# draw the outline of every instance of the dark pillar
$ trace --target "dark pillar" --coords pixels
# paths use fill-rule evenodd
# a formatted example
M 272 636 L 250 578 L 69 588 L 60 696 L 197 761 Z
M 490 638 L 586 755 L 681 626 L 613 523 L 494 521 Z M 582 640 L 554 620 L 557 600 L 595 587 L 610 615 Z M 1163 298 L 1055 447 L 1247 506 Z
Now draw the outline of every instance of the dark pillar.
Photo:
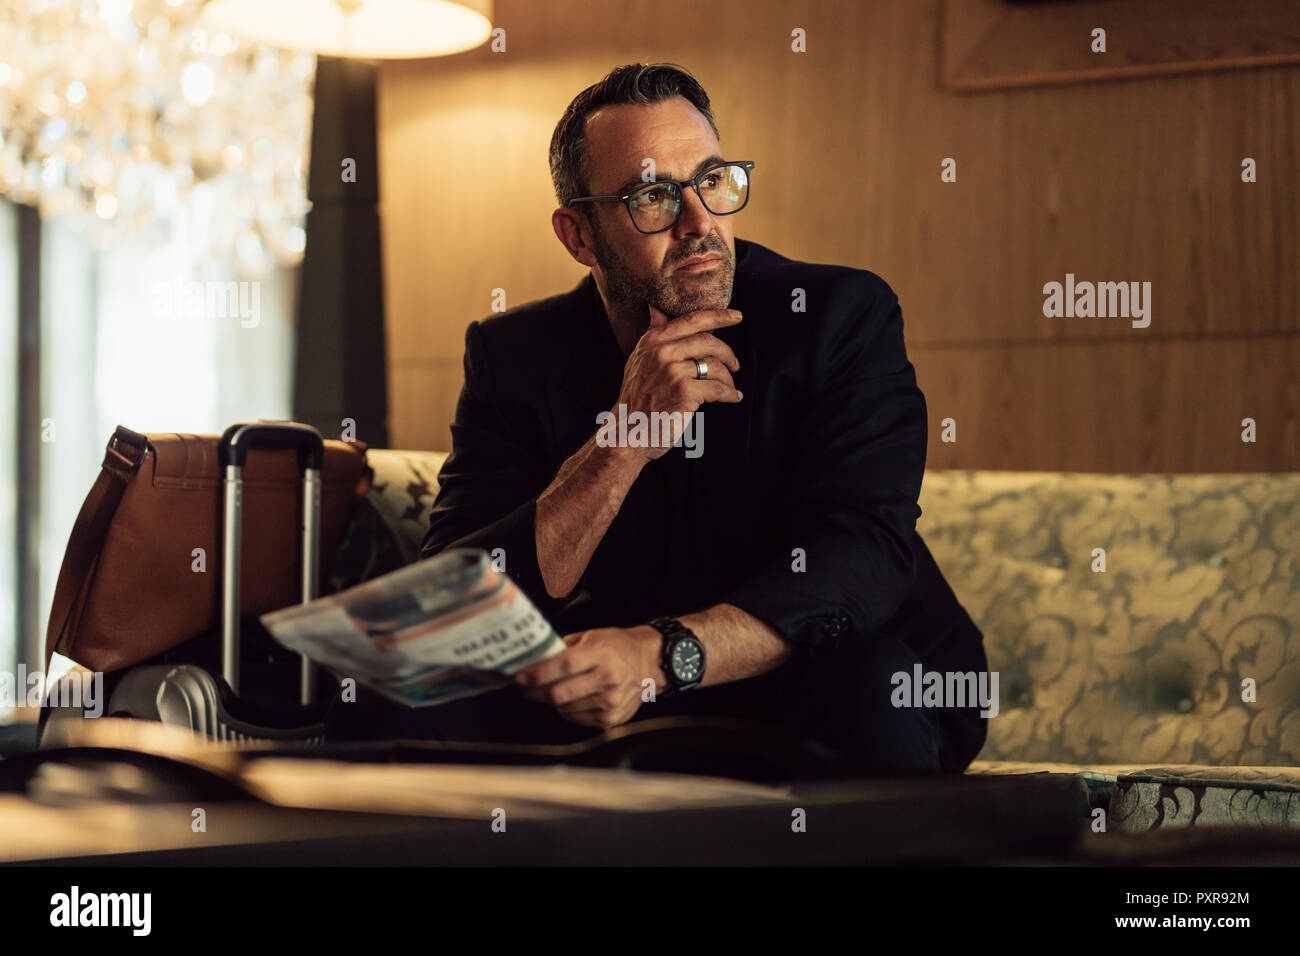
M 18 238 L 18 322 L 16 454 L 16 532 L 15 629 L 18 661 L 30 668 L 43 668 L 44 624 L 39 615 L 40 603 L 40 488 L 42 412 L 41 389 L 41 305 L 40 301 L 41 253 L 41 222 L 36 207 L 15 203 Z
M 325 438 L 339 438 L 344 418 L 356 420 L 355 437 L 374 447 L 388 447 L 387 392 L 375 110 L 376 64 L 367 61 L 320 57 L 317 65 L 308 193 L 312 206 L 306 218 L 306 247 L 300 273 L 293 415 L 295 420 L 316 426 Z M 355 160 L 355 181 L 345 181 L 343 162 Z

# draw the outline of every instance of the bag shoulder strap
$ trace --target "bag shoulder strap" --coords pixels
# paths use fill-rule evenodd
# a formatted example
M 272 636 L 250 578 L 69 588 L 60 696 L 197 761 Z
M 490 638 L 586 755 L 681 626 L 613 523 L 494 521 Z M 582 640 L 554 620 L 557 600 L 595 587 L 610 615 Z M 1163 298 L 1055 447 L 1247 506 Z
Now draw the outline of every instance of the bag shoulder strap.
M 58 577 L 47 628 L 44 658 L 46 673 L 55 649 L 66 654 L 72 649 L 62 644 L 71 637 L 69 628 L 76 610 L 87 597 L 94 568 L 113 518 L 129 482 L 148 452 L 149 443 L 146 436 L 119 425 L 108 442 L 100 473 L 87 496 L 73 526 Z

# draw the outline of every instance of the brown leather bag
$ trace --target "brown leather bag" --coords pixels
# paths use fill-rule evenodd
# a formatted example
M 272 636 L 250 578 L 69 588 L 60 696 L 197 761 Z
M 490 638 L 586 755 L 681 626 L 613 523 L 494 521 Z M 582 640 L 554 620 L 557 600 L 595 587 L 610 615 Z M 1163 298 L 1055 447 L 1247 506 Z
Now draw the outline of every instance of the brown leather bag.
M 75 520 L 59 575 L 46 634 L 46 669 L 54 650 L 93 671 L 112 672 L 149 658 L 218 626 L 221 605 L 222 475 L 218 459 L 219 435 L 140 434 L 119 425 L 108 443 L 101 471 Z M 240 581 L 241 616 L 257 615 L 301 602 L 300 473 L 293 449 L 250 448 L 243 472 L 243 540 Z M 366 462 L 364 442 L 324 441 L 324 463 L 321 476 L 320 581 L 324 581 L 357 502 L 368 492 L 373 475 Z M 195 548 L 202 548 L 205 570 L 198 570 Z

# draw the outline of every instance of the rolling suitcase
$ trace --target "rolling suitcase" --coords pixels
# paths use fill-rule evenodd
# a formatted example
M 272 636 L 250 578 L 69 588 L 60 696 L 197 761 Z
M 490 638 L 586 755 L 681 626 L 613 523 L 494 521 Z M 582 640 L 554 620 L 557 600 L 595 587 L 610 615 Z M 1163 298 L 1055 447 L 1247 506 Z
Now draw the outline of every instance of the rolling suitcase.
M 118 677 L 110 693 L 105 715 L 157 721 L 185 728 L 217 740 L 261 740 L 318 743 L 324 740 L 324 711 L 334 690 L 333 678 L 314 667 L 309 660 L 278 646 L 257 625 L 247 633 L 240 630 L 240 570 L 243 535 L 243 468 L 251 448 L 294 449 L 302 478 L 301 527 L 301 599 L 305 603 L 318 596 L 321 472 L 324 455 L 323 441 L 317 429 L 299 423 L 262 421 L 229 426 L 220 438 L 219 457 L 223 477 L 221 619 L 218 661 L 213 633 L 204 634 L 162 655 L 162 662 L 137 665 Z M 244 681 L 250 669 L 255 680 Z M 287 671 L 293 679 L 291 685 L 284 679 Z

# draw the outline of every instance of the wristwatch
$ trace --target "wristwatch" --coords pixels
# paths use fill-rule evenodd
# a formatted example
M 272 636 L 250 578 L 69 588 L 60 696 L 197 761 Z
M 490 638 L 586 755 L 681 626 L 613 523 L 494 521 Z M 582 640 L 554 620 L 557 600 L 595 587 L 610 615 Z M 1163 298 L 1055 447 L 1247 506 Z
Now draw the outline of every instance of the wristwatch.
M 659 631 L 662 637 L 661 666 L 668 678 L 669 686 L 660 696 L 667 696 L 696 687 L 701 681 L 705 666 L 705 652 L 703 644 L 695 634 L 677 620 L 669 617 L 660 617 L 650 622 L 650 626 Z

